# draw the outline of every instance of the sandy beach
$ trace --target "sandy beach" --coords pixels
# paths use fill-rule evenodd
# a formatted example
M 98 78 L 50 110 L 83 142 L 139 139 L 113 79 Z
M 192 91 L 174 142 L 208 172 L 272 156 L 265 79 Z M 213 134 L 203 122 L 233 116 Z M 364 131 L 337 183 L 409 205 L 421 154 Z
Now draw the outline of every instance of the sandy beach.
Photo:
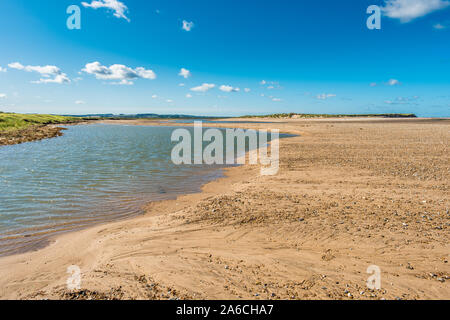
M 450 119 L 351 119 L 271 119 L 265 124 L 262 120 L 242 119 L 259 123 L 229 124 L 204 124 L 204 126 L 274 129 L 299 136 L 280 140 L 280 172 L 274 176 L 260 176 L 258 166 L 247 165 L 227 170 L 226 177 L 205 185 L 202 193 L 183 196 L 175 200 L 150 203 L 144 216 L 107 224 L 58 236 L 46 247 L 35 251 L 0 259 L 0 299 L 430 299 L 450 299 L 449 231 L 450 221 L 449 183 L 450 179 Z M 72 265 L 80 266 L 83 289 L 74 293 L 66 289 L 67 268 Z M 381 290 L 367 289 L 367 269 L 371 264 L 381 268 Z M 167 123 L 144 120 L 105 122 L 150 125 L 167 125 Z

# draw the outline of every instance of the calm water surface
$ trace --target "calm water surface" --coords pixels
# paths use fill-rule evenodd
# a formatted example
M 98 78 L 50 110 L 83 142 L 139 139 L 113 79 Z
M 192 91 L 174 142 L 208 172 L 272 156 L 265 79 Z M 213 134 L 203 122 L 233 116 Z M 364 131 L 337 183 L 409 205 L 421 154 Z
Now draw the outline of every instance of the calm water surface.
M 164 127 L 103 125 L 81 125 L 69 127 L 62 137 L 18 145 L 0 147 L 0 256 L 26 250 L 45 244 L 49 236 L 58 233 L 77 229 L 101 222 L 128 217 L 142 213 L 142 206 L 150 201 L 174 198 L 178 195 L 199 191 L 202 185 L 222 175 L 221 167 L 201 166 L 176 166 L 169 160 L 173 145 L 169 139 L 174 128 Z

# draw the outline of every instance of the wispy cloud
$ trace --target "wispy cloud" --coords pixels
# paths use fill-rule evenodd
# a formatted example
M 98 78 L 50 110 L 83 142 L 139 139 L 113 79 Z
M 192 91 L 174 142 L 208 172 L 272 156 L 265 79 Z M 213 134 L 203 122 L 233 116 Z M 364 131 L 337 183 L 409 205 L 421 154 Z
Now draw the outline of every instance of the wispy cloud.
M 418 105 L 417 100 L 418 102 L 419 98 L 418 96 L 414 96 L 412 97 L 397 97 L 397 98 L 393 100 L 389 100 L 385 101 L 386 104 L 395 105 Z
M 3 99 L 7 97 L 7 95 L 3 93 L 0 93 L 0 99 Z
M 91 62 L 93 63 L 88 63 L 82 71 L 89 74 L 95 75 L 96 78 L 102 80 L 116 80 L 120 81 L 113 84 L 131 85 L 134 83 L 133 80 L 141 78 L 144 79 L 148 79 L 152 80 L 156 79 L 156 75 L 153 70 L 146 69 L 142 67 L 140 67 L 133 69 L 124 65 L 116 64 L 112 65 L 108 67 L 102 65 L 98 62 Z
M 264 86 L 269 90 L 276 89 L 280 88 L 280 86 L 278 82 L 274 81 L 270 81 L 262 80 L 260 83 L 260 85 Z
M 200 86 L 192 88 L 191 87 L 191 91 L 198 92 L 207 92 L 209 90 L 214 88 L 215 86 L 215 84 L 211 84 L 205 83 Z
M 434 29 L 438 30 L 442 30 L 447 28 L 448 26 L 444 24 L 440 23 L 436 23 L 438 24 L 434 24 L 433 27 Z
M 2 68 L 0 65 L 0 72 L 6 72 L 7 69 L 6 68 Z
M 87 103 L 86 102 L 82 100 L 79 100 L 75 101 L 75 104 L 79 105 L 83 105 Z
M 271 95 L 266 95 L 263 93 L 259 95 L 261 96 L 261 97 L 270 99 L 271 101 L 275 102 L 279 102 L 283 101 L 283 99 L 276 97 L 275 97 Z
M 32 81 L 32 83 L 54 83 L 58 84 L 69 83 L 71 82 L 67 75 L 61 71 L 58 67 L 50 65 L 42 66 L 25 66 L 18 62 L 13 62 L 8 65 L 9 68 L 29 72 L 35 72 L 40 74 L 43 77 L 37 81 Z
M 386 84 L 390 86 L 393 86 L 400 85 L 400 84 L 399 80 L 395 79 L 390 79 Z
M 401 82 L 399 80 L 395 79 L 389 79 L 387 82 L 381 83 L 388 86 L 396 86 L 401 84 Z M 374 82 L 370 83 L 370 85 L 371 87 L 375 87 L 379 85 L 377 84 L 379 83 Z
M 335 97 L 337 96 L 334 94 L 328 94 L 322 93 L 324 94 L 320 94 L 315 97 L 320 100 L 324 100 Z
M 85 2 L 81 2 L 84 7 L 89 7 L 95 9 L 102 8 L 106 8 L 111 10 L 115 13 L 113 15 L 118 18 L 122 18 L 130 22 L 130 20 L 125 14 L 128 10 L 127 6 L 122 2 L 117 0 L 95 0 L 90 3 Z
M 240 90 L 241 89 L 236 87 L 236 88 L 229 85 L 223 85 L 218 88 L 221 90 L 221 91 L 230 93 L 231 92 L 239 92 Z
M 450 5 L 450 1 L 446 0 L 385 0 L 384 6 L 382 8 L 383 14 L 388 17 L 398 19 L 403 23 L 409 22 L 415 19 L 426 15 L 438 10 L 444 9 Z
M 182 23 L 182 29 L 188 32 L 191 31 L 194 26 L 194 23 L 192 22 L 188 22 L 190 21 L 183 20 Z

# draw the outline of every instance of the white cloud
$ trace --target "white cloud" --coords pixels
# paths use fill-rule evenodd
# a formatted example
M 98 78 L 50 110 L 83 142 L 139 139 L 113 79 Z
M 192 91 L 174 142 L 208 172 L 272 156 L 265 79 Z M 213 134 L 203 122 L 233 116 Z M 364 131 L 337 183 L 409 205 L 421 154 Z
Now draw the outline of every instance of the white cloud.
M 278 98 L 272 98 L 272 101 L 277 102 L 279 102 L 283 100 L 279 98 Z
M 188 32 L 191 31 L 194 26 L 194 23 L 193 22 L 189 22 L 185 20 L 183 20 L 182 24 L 182 29 Z
M 224 92 L 239 92 L 240 90 L 240 88 L 235 88 L 231 86 L 227 85 L 221 85 L 219 89 Z
M 317 99 L 322 100 L 327 100 L 325 99 L 336 97 L 336 95 L 334 94 L 328 94 L 322 93 L 324 94 L 320 94 L 316 96 Z
M 215 84 L 211 84 L 205 83 L 200 86 L 192 88 L 191 87 L 191 91 L 198 92 L 205 92 L 209 90 L 214 88 L 215 86 Z
M 58 67 L 49 65 L 45 66 L 25 66 L 18 62 L 13 62 L 8 65 L 9 68 L 29 72 L 36 72 L 40 74 L 44 78 L 42 78 L 37 81 L 32 81 L 32 83 L 56 83 L 58 84 L 69 83 L 71 82 L 67 75 L 61 71 Z
M 173 103 L 173 100 L 169 99 L 167 99 L 166 102 L 169 103 Z
M 131 85 L 133 84 L 133 80 L 141 78 L 144 79 L 148 79 L 152 80 L 156 79 L 156 75 L 153 70 L 148 70 L 142 67 L 140 67 L 133 69 L 126 66 L 125 65 L 115 64 L 108 67 L 102 65 L 98 62 L 94 62 L 92 63 L 88 63 L 82 71 L 91 74 L 95 75 L 96 78 L 102 80 L 118 80 L 120 81 L 113 84 Z
M 6 94 L 2 93 L 0 93 L 0 99 L 6 98 L 8 96 Z
M 149 79 L 153 80 L 156 79 L 156 75 L 153 70 L 148 70 L 142 67 L 139 67 L 135 69 L 135 70 L 138 76 L 145 79 Z
M 130 85 L 128 86 L 134 85 L 134 82 L 129 80 L 123 79 L 124 80 L 113 82 L 112 82 L 109 84 L 116 85 Z
M 13 69 L 22 70 L 26 68 L 21 64 L 17 62 L 13 62 L 13 63 L 8 64 L 8 68 L 9 67 Z
M 187 95 L 186 93 L 186 98 L 192 98 L 192 95 L 188 93 Z
M 78 100 L 74 102 L 76 103 L 74 104 L 81 105 L 85 104 L 85 101 L 80 100 Z
M 41 79 L 37 81 L 33 81 L 32 83 L 37 83 L 35 84 L 43 83 L 45 84 L 50 83 L 61 84 L 70 82 L 70 79 L 64 74 L 59 74 L 61 75 L 56 75 L 55 78 L 41 78 Z
M 46 65 L 48 66 L 24 66 L 17 62 L 15 62 L 8 65 L 11 68 L 19 70 L 23 70 L 29 72 L 37 72 L 41 74 L 47 74 L 49 75 L 54 74 L 58 74 L 60 73 L 60 69 L 58 67 L 54 66 Z
M 153 94 L 152 97 L 152 99 L 155 99 L 159 97 L 155 94 Z
M 0 65 L 0 72 L 6 72 L 6 68 L 2 68 Z
M 264 80 L 263 79 L 260 83 L 261 85 L 265 85 L 267 82 Z
M 244 88 L 244 91 L 247 93 L 251 91 L 251 89 L 249 88 Z
M 391 86 L 395 86 L 400 84 L 400 82 L 396 79 L 390 79 L 387 83 L 387 85 Z
M 188 70 L 184 68 L 181 68 L 181 69 L 178 75 L 184 77 L 186 79 L 190 77 L 191 76 L 191 72 Z
M 179 85 L 180 87 L 184 87 L 186 85 L 184 83 L 180 83 Z
M 440 23 L 436 23 L 438 24 L 433 25 L 433 28 L 439 30 L 445 29 L 448 27 L 445 25 Z
M 450 4 L 449 0 L 385 0 L 385 3 L 382 9 L 384 15 L 391 18 L 398 19 L 403 23 L 406 23 L 435 11 L 448 7 Z
M 90 7 L 94 9 L 102 8 L 106 8 L 111 10 L 114 11 L 114 16 L 118 18 L 122 18 L 128 21 L 129 23 L 130 19 L 125 15 L 125 12 L 129 10 L 128 9 L 126 5 L 120 1 L 116 0 L 95 0 L 90 3 L 90 4 L 86 2 L 82 2 L 83 7 Z

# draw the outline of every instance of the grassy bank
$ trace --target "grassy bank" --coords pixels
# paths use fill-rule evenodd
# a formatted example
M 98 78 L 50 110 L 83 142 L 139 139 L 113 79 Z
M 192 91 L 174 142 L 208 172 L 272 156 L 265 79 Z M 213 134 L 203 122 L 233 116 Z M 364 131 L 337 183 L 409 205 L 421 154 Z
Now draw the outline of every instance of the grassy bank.
M 59 116 L 53 115 L 29 114 L 1 113 L 0 111 L 0 131 L 6 131 L 24 129 L 30 126 L 37 125 L 60 124 L 77 122 L 81 120 L 74 117 Z
M 0 146 L 17 144 L 61 136 L 63 128 L 47 125 L 54 124 L 65 124 L 79 122 L 83 119 L 72 117 L 49 115 L 33 114 L 26 114 L 4 113 L 0 112 Z

